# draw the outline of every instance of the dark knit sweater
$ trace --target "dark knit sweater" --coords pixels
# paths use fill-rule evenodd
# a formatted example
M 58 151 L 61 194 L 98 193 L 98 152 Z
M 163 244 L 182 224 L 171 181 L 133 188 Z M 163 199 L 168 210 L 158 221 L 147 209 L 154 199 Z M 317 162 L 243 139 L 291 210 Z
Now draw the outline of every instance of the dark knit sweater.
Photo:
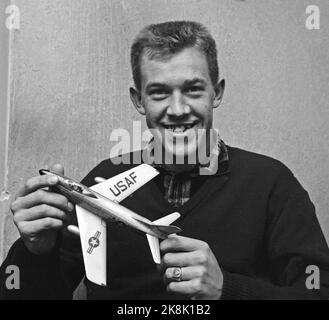
M 208 243 L 218 261 L 224 276 L 222 299 L 312 299 L 329 297 L 329 250 L 316 217 L 314 207 L 307 194 L 290 170 L 277 160 L 228 146 L 229 156 L 229 165 L 219 176 L 206 176 L 202 184 L 189 201 L 179 209 L 182 217 L 174 223 L 183 230 L 181 235 L 202 240 Z M 145 236 L 139 234 L 128 228 L 110 224 L 108 234 L 108 287 L 100 287 L 86 280 L 88 299 L 166 299 L 185 298 L 167 293 L 160 274 L 153 262 Z M 2 296 L 6 298 L 70 298 L 73 290 L 84 274 L 80 245 L 78 239 L 64 231 L 56 251 L 48 256 L 36 256 L 28 252 L 20 239 L 13 246 L 1 268 L 1 279 L 7 265 L 14 264 L 19 265 L 21 269 L 22 289 L 14 292 L 2 288 Z M 151 221 L 178 210 L 172 207 L 164 198 L 155 180 L 148 183 L 121 203 Z M 130 168 L 134 165 L 115 165 L 109 160 L 105 160 L 90 172 L 82 182 L 89 186 L 94 184 L 94 176 L 109 178 Z M 306 288 L 305 282 L 308 275 L 305 271 L 308 265 L 317 265 L 320 269 L 321 286 L 319 290 L 310 290 Z

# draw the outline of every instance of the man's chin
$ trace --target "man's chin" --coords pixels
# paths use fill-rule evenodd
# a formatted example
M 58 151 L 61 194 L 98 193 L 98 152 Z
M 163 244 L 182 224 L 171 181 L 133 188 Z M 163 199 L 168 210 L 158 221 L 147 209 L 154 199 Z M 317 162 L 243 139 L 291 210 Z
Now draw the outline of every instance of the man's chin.
M 164 152 L 164 156 L 163 158 L 166 165 L 177 164 L 191 165 L 195 165 L 197 162 L 197 152 L 198 148 L 196 143 L 192 144 L 191 143 L 187 144 L 181 143 L 183 144 L 174 144 L 170 142 L 165 141 L 163 145 Z

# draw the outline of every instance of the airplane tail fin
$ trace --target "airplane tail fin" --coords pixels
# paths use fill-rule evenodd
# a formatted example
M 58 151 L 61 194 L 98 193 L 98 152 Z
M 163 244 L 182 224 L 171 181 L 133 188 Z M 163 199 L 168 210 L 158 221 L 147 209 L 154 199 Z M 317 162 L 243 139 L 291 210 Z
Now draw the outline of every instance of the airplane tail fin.
M 152 222 L 154 223 L 153 227 L 158 229 L 161 233 L 163 233 L 167 235 L 181 231 L 181 229 L 177 227 L 169 225 L 180 217 L 180 215 L 177 211 L 173 213 L 168 215 Z M 158 238 L 148 234 L 146 234 L 147 238 L 149 244 L 153 259 L 156 264 L 160 264 L 161 261 L 159 245 L 159 240 Z

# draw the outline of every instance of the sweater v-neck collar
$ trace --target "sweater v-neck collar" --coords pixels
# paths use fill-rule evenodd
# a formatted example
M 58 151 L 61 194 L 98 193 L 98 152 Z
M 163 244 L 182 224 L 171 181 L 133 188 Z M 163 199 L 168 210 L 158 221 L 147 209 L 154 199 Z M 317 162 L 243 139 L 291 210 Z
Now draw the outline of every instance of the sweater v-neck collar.
M 207 201 L 207 198 L 211 197 L 213 193 L 223 186 L 229 179 L 229 169 L 227 164 L 220 173 L 214 176 L 209 176 L 204 183 L 200 186 L 186 203 L 179 207 L 176 207 L 170 204 L 165 198 L 159 187 L 156 182 L 152 180 L 149 185 L 151 194 L 154 201 L 158 205 L 160 210 L 165 208 L 167 212 L 180 212 L 181 216 L 180 220 L 191 211 L 199 204 L 203 201 Z

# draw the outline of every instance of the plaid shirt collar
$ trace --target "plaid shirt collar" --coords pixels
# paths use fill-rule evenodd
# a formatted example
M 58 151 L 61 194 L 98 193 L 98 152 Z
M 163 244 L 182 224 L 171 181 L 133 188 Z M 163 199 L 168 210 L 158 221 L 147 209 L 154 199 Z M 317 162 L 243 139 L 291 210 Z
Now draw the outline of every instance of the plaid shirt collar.
M 161 164 L 156 164 L 152 153 L 154 149 L 152 145 L 155 141 L 151 139 L 145 149 L 148 161 L 146 161 L 160 171 L 162 179 L 162 186 L 164 198 L 174 207 L 178 208 L 188 202 L 193 195 L 195 190 L 199 188 L 202 181 L 197 177 L 207 176 L 214 177 L 228 172 L 228 151 L 226 146 L 217 133 L 217 139 L 210 153 L 209 162 L 205 165 L 196 165 L 191 171 L 179 173 L 168 171 L 165 165 Z

